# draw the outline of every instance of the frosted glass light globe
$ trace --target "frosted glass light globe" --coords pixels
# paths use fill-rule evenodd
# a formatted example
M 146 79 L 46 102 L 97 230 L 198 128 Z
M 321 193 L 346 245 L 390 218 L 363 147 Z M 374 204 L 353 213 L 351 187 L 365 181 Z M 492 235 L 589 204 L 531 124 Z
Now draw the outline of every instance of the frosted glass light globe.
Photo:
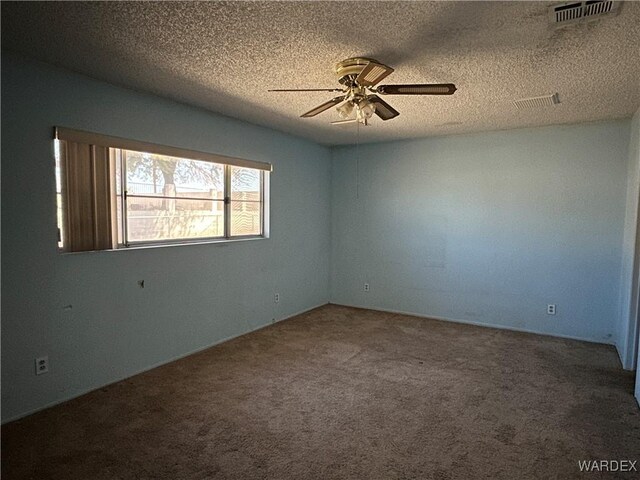
M 337 108 L 337 110 L 338 114 L 341 119 L 348 119 L 351 115 L 354 109 L 354 107 L 353 103 L 349 102 L 348 102 L 343 105 Z
M 360 118 L 367 119 L 371 118 L 375 111 L 375 107 L 372 103 L 367 100 L 362 100 L 358 105 L 358 117 Z

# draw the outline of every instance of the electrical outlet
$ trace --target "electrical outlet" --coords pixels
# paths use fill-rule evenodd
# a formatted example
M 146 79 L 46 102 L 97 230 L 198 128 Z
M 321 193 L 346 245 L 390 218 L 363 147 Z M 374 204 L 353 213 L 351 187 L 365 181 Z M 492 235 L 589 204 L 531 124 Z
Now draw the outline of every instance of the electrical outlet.
M 48 356 L 43 356 L 45 357 L 39 357 L 35 359 L 35 374 L 38 375 L 48 373 L 49 369 L 49 365 Z
M 280 299 L 280 297 L 279 293 L 275 293 L 274 298 L 274 303 L 279 303 Z
M 556 313 L 556 305 L 554 304 L 548 304 L 547 307 L 547 314 L 550 315 L 555 315 Z
M 370 285 L 367 283 L 365 283 L 364 286 L 364 290 L 365 292 L 369 292 L 370 290 Z

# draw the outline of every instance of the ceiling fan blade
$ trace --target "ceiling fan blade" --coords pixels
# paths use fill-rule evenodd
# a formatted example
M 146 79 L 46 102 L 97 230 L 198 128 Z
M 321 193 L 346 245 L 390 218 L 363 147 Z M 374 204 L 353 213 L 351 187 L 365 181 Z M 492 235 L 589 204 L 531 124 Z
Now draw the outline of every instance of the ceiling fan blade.
M 376 92 L 383 95 L 452 95 L 457 89 L 454 84 L 449 83 L 447 84 L 416 84 L 394 85 L 384 85 L 377 87 Z
M 348 119 L 338 120 L 330 122 L 333 125 L 346 125 L 350 124 L 359 123 L 365 126 L 369 126 L 367 119 L 362 120 L 356 119 L 358 118 L 354 118 L 352 119 Z
M 342 102 L 345 98 L 344 94 L 343 96 L 336 97 L 320 105 L 305 113 L 300 116 L 306 118 L 315 116 L 336 105 Z
M 394 69 L 385 65 L 376 62 L 370 61 L 364 68 L 356 78 L 356 82 L 359 86 L 366 87 L 370 87 L 375 85 L 394 71 Z
M 336 88 L 331 88 L 333 89 L 271 89 L 267 91 L 270 92 L 330 92 L 337 91 L 342 92 L 345 90 Z
M 400 114 L 392 107 L 376 95 L 371 95 L 366 98 L 375 106 L 375 114 L 383 120 L 388 120 L 394 118 Z

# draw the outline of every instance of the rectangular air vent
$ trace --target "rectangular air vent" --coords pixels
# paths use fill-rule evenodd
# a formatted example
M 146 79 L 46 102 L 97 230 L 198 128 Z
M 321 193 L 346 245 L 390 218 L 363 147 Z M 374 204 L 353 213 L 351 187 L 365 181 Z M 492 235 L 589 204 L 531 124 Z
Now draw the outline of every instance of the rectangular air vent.
M 513 101 L 514 105 L 519 109 L 526 109 L 539 107 L 550 106 L 556 105 L 560 103 L 558 93 L 544 96 L 519 99 Z
M 569 2 L 558 5 L 552 6 L 549 11 L 552 25 L 559 27 L 585 21 L 595 20 L 607 16 L 612 16 L 617 14 L 620 2 L 615 0 L 587 0 L 585 1 L 579 1 Z

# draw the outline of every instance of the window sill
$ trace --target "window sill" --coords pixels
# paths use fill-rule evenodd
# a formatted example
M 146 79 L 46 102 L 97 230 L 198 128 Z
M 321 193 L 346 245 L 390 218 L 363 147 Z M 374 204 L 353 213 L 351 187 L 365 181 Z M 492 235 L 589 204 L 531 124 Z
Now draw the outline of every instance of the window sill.
M 66 252 L 58 250 L 59 255 L 65 255 L 92 254 L 108 252 L 115 252 L 130 251 L 145 250 L 161 248 L 189 246 L 206 245 L 215 245 L 219 247 L 227 246 L 231 244 L 248 242 L 253 241 L 268 240 L 269 236 L 253 236 L 249 237 L 241 237 L 229 239 L 214 239 L 198 241 L 190 241 L 172 242 L 153 244 L 135 244 L 128 246 L 122 246 L 118 248 L 101 250 L 93 250 L 74 252 Z

